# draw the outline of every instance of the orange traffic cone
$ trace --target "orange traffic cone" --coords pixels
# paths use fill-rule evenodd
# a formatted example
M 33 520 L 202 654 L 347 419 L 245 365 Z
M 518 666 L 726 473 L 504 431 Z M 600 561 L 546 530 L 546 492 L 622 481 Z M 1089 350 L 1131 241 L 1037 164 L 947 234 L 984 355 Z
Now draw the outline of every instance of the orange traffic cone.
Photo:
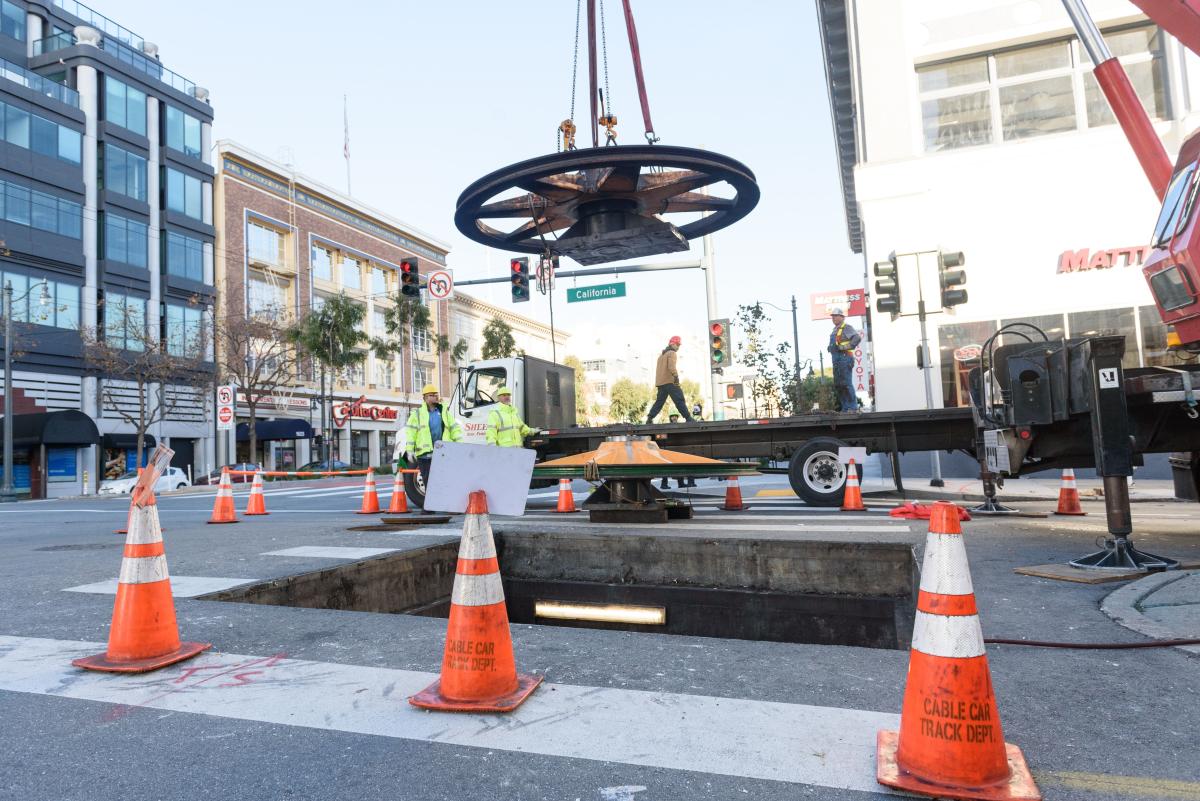
M 1062 471 L 1062 482 L 1058 502 L 1058 506 L 1055 512 L 1056 515 L 1070 515 L 1081 516 L 1087 514 L 1082 510 L 1073 469 L 1067 468 Z
M 134 505 L 124 551 L 106 653 L 73 660 L 72 665 L 95 671 L 137 673 L 151 671 L 190 658 L 211 647 L 209 643 L 181 642 L 174 608 L 157 507 L 151 493 L 141 506 Z
M 409 509 L 403 479 L 403 473 L 398 469 L 394 475 L 393 489 L 388 510 L 388 514 L 408 513 Z
M 885 785 L 922 794 L 957 799 L 1041 799 L 1019 747 L 1005 743 L 991 680 L 957 509 L 948 502 L 936 502 L 930 520 L 913 633 L 909 668 L 899 732 L 880 730 L 877 737 L 877 780 Z
M 572 488 L 571 480 L 567 478 L 562 478 L 559 482 L 559 486 L 556 513 L 571 513 L 581 511 L 575 505 Z
M 372 469 L 368 468 L 364 486 L 364 492 L 362 497 L 361 510 L 356 514 L 379 514 L 381 510 L 376 489 L 376 484 Z
M 119 534 L 123 535 L 127 534 L 132 521 L 135 504 L 131 493 L 131 500 L 129 509 L 127 515 L 127 519 L 126 526 L 122 528 L 114 530 L 113 534 Z M 151 489 L 149 490 L 151 494 L 147 503 L 156 503 Z M 137 474 L 140 479 L 144 469 L 139 467 L 137 470 Z
M 221 479 L 215 500 L 212 514 L 207 523 L 212 524 L 238 523 L 232 492 L 232 486 L 228 468 L 224 467 L 222 471 Z
M 854 458 L 851 458 L 848 463 L 847 474 L 843 503 L 841 507 L 842 511 L 867 511 L 863 501 Z
M 501 579 L 492 532 L 488 518 L 486 496 L 481 490 L 470 493 L 451 598 L 451 604 L 441 676 L 438 680 L 408 700 L 414 706 L 441 711 L 508 712 L 519 706 L 542 681 L 542 677 L 517 673 Z
M 743 503 L 737 476 L 732 476 L 727 479 L 727 489 L 724 504 L 719 508 L 726 511 L 742 511 L 750 508 L 749 506 Z
M 265 507 L 265 501 L 263 493 L 263 484 L 261 471 L 256 471 L 249 498 L 246 510 L 244 514 L 248 516 L 255 515 L 265 515 L 269 514 Z

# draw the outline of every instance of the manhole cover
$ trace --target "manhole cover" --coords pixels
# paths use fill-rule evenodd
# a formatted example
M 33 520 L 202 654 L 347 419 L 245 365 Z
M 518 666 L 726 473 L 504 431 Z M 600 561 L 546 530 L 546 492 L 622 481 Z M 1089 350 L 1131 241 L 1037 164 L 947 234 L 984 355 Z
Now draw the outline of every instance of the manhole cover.
M 432 525 L 437 525 L 449 523 L 451 519 L 451 515 L 423 515 L 407 517 L 381 517 L 382 523 L 393 526 Z
M 50 552 L 63 551 L 76 551 L 99 550 L 123 547 L 123 543 L 94 543 L 90 544 L 68 544 L 42 547 L 34 549 L 36 551 L 46 551 Z

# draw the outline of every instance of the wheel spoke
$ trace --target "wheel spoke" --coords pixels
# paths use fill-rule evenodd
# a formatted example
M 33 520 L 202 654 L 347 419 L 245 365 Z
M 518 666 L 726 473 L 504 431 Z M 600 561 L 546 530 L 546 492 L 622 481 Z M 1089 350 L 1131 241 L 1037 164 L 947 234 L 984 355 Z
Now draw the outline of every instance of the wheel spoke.
M 669 172 L 647 174 L 642 177 L 638 195 L 645 205 L 650 206 L 673 197 L 719 182 L 723 179 L 719 176 L 688 170 L 678 170 Z
M 626 163 L 596 171 L 589 171 L 589 177 L 594 176 L 594 184 L 598 191 L 609 192 L 634 192 L 638 190 L 641 167 L 641 163 Z
M 547 234 L 567 227 L 573 222 L 569 219 L 561 216 L 555 216 L 547 218 L 531 219 L 512 231 L 504 235 L 504 243 L 509 244 L 520 242 L 542 234 Z
M 587 191 L 585 187 L 581 185 L 573 175 L 564 174 L 548 176 L 540 178 L 524 178 L 517 181 L 516 185 L 521 188 L 536 195 L 539 195 L 555 202 L 560 202 L 568 200 L 580 193 Z
M 535 212 L 539 212 L 545 209 L 547 204 L 544 197 L 530 195 L 522 196 L 493 202 L 481 206 L 476 214 L 476 218 L 525 217 L 531 217 Z
M 697 192 L 687 192 L 667 199 L 658 213 L 721 211 L 732 209 L 736 203 L 731 199 L 708 195 Z

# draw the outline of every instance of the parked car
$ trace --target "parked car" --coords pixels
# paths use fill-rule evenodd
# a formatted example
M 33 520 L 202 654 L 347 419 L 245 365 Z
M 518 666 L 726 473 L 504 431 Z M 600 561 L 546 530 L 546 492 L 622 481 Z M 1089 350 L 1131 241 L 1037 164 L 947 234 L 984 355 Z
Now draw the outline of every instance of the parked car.
M 310 462 L 297 469 L 301 472 L 313 472 L 338 471 L 366 469 L 358 466 L 353 466 L 343 461 L 334 459 L 335 460 L 325 460 Z
M 169 467 L 160 477 L 154 487 L 154 493 L 161 493 L 175 490 L 191 485 L 186 473 L 178 467 Z M 138 475 L 136 471 L 130 471 L 116 478 L 102 481 L 97 491 L 101 494 L 128 494 L 137 483 Z
M 218 469 L 198 477 L 195 482 L 198 485 L 214 485 L 219 484 L 222 470 Z M 260 465 L 252 463 L 238 463 L 227 466 L 230 471 L 248 471 L 252 472 L 262 469 Z M 239 475 L 235 474 L 230 477 L 231 483 L 249 483 L 253 481 L 253 475 Z

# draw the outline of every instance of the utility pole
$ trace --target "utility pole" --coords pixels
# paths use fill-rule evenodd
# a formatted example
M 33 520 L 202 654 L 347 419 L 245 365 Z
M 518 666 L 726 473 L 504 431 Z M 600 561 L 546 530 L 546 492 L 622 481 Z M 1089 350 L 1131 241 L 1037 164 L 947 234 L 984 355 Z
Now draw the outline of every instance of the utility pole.
M 793 415 L 799 414 L 801 410 L 799 408 L 801 395 L 800 388 L 800 366 L 798 332 L 797 301 L 794 294 L 791 299 L 791 307 L 793 327 L 794 365 L 793 388 L 794 392 Z
M 713 320 L 717 318 L 717 306 L 715 280 L 715 257 L 711 234 L 703 236 L 703 247 L 702 268 L 705 274 L 706 292 L 707 320 Z M 710 408 L 713 420 L 717 420 L 719 411 L 718 400 L 719 400 L 717 375 L 710 369 Z
M 924 380 L 926 400 L 926 409 L 933 409 L 933 398 L 931 372 L 931 362 L 928 341 L 926 318 L 926 309 L 922 283 L 920 279 L 920 252 L 913 255 L 916 261 L 918 280 L 918 314 L 920 330 L 921 366 Z M 936 487 L 944 487 L 944 482 L 941 472 L 939 451 L 930 450 L 932 478 L 929 485 Z

